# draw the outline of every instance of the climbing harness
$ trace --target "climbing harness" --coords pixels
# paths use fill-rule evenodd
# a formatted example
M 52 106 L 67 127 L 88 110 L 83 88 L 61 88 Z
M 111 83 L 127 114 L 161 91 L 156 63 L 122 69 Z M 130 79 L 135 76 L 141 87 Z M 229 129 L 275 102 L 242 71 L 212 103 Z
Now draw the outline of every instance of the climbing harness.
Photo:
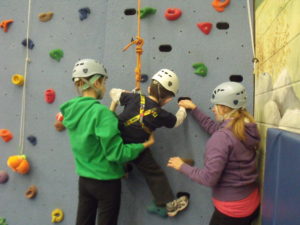
M 136 40 L 134 40 L 127 45 L 123 48 L 123 51 L 125 51 L 131 46 L 134 44 L 136 45 L 136 58 L 135 77 L 136 84 L 135 88 L 135 91 L 140 91 L 141 73 L 141 56 L 143 52 L 142 45 L 143 47 L 144 41 L 140 36 L 140 19 L 141 21 L 140 14 L 140 10 L 141 0 L 138 0 L 138 14 L 137 29 L 137 33 Z
M 127 120 L 124 124 L 125 126 L 129 126 L 133 124 L 134 123 L 139 122 L 141 126 L 147 133 L 151 133 L 152 132 L 150 128 L 149 128 L 144 124 L 143 120 L 145 116 L 152 115 L 154 118 L 158 116 L 157 108 L 156 107 L 149 109 L 145 111 L 145 97 L 144 95 L 140 95 L 140 109 L 139 114 Z

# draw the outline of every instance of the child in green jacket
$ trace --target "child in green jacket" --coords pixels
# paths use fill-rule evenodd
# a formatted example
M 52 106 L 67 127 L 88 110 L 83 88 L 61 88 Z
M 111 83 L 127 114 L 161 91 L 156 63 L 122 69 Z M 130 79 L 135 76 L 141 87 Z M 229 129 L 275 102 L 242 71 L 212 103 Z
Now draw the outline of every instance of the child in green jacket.
M 124 176 L 123 164 L 134 159 L 145 149 L 154 143 L 153 135 L 142 144 L 124 144 L 118 128 L 118 120 L 114 114 L 105 106 L 100 103 L 98 99 L 102 99 L 106 89 L 105 84 L 107 77 L 107 72 L 103 65 L 92 59 L 84 59 L 77 62 L 74 67 L 72 76 L 74 83 L 81 95 L 64 103 L 59 107 L 64 118 L 62 124 L 57 122 L 56 127 L 63 125 L 67 129 L 75 161 L 76 172 L 79 176 L 79 198 L 76 225 L 94 225 L 97 217 L 97 225 L 117 225 L 117 221 L 120 207 L 121 183 L 120 178 Z

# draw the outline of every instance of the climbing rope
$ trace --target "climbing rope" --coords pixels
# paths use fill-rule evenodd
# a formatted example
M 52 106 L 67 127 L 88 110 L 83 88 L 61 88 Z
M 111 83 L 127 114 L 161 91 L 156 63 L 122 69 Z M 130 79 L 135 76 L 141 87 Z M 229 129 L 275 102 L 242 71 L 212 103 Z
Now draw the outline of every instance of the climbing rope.
M 256 58 L 256 54 L 254 41 L 253 28 L 251 14 L 250 0 L 247 0 L 248 17 L 248 18 L 250 30 L 251 42 L 252 47 L 253 61 L 252 59 L 254 66 L 254 71 L 255 69 L 256 63 L 258 63 L 258 59 Z
M 134 44 L 136 45 L 136 58 L 135 77 L 135 82 L 136 86 L 135 87 L 135 91 L 140 91 L 141 72 L 141 56 L 143 52 L 142 45 L 143 47 L 144 41 L 140 36 L 140 30 L 141 32 L 140 25 L 140 14 L 141 0 L 138 0 L 138 12 L 137 29 L 137 33 L 136 40 L 134 40 L 127 45 L 123 48 L 123 51 L 125 51 L 131 46 Z
M 20 154 L 22 155 L 24 152 L 24 138 L 25 128 L 25 124 L 26 106 L 26 89 L 28 65 L 30 60 L 29 59 L 29 47 L 28 49 L 29 43 L 29 35 L 30 25 L 31 5 L 31 0 L 28 0 L 28 4 L 27 21 L 26 43 L 27 48 L 26 49 L 26 53 L 24 71 L 24 82 L 22 94 L 22 100 L 21 109 L 20 122 L 19 141 L 19 146 Z

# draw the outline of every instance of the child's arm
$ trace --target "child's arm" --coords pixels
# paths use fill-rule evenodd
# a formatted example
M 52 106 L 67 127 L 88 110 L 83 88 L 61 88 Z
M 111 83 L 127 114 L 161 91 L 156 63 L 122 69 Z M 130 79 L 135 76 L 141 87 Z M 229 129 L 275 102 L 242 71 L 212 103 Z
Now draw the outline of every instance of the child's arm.
M 207 132 L 210 134 L 214 133 L 215 131 L 219 129 L 220 125 L 220 123 L 218 123 L 213 120 L 199 109 L 195 103 L 190 100 L 182 100 L 179 102 L 179 106 L 181 106 L 185 108 L 185 109 L 189 109 L 192 110 L 191 113 L 194 118 L 199 125 Z
M 142 152 L 144 148 L 147 148 L 154 144 L 154 139 L 152 134 L 148 140 L 143 143 L 137 144 L 124 144 L 119 131 L 118 126 L 118 122 L 117 118 L 113 114 L 113 113 L 107 109 L 102 110 L 101 114 L 99 114 L 99 118 L 101 118 L 96 126 L 95 132 L 97 137 L 99 137 L 101 148 L 105 153 L 107 160 L 113 162 L 124 163 L 130 161 L 134 159 Z
M 187 116 L 186 110 L 185 108 L 180 106 L 176 114 L 176 125 L 175 123 L 174 128 L 178 127 L 179 126 L 183 123 Z
M 122 92 L 124 92 L 124 90 L 115 88 L 114 88 L 110 90 L 110 96 L 112 100 L 110 107 L 110 110 L 114 112 L 116 109 L 119 103 L 119 102 Z

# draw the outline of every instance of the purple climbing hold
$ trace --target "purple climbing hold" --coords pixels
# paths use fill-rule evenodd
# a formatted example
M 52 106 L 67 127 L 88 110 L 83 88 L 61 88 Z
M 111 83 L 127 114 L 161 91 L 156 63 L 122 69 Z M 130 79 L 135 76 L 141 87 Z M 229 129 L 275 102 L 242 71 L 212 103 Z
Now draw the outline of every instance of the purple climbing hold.
M 33 49 L 34 45 L 33 41 L 30 39 L 28 39 L 28 47 L 27 44 L 27 39 L 24 39 L 22 42 L 22 44 L 25 48 L 26 46 L 30 49 Z
M 7 182 L 9 177 L 7 172 L 3 170 L 1 170 L 0 173 L 0 184 L 6 183 Z
M 80 17 L 80 19 L 81 21 L 87 18 L 89 16 L 87 15 L 91 13 L 90 8 L 86 7 L 84 8 L 79 9 Z

